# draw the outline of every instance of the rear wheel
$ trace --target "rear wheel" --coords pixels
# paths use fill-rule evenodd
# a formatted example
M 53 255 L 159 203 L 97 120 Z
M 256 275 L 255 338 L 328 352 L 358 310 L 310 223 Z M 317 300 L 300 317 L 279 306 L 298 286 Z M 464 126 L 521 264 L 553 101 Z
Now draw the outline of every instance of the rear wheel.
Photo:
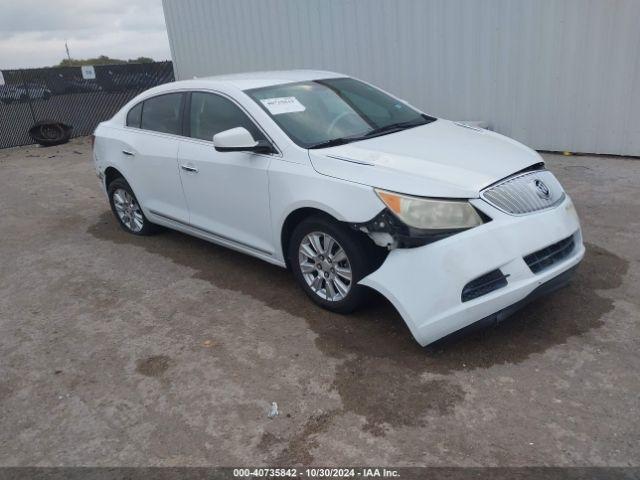
M 110 183 L 108 187 L 108 192 L 111 208 L 119 223 L 122 228 L 129 233 L 137 235 L 149 235 L 155 233 L 157 229 L 156 225 L 152 224 L 145 216 L 129 184 L 122 178 L 117 178 Z
M 348 313 L 354 310 L 366 300 L 369 292 L 367 288 L 356 283 L 372 271 L 376 254 L 359 234 L 338 222 L 322 216 L 313 216 L 302 221 L 294 230 L 290 239 L 288 257 L 290 265 L 296 279 L 307 295 L 316 303 L 326 309 L 340 313 Z

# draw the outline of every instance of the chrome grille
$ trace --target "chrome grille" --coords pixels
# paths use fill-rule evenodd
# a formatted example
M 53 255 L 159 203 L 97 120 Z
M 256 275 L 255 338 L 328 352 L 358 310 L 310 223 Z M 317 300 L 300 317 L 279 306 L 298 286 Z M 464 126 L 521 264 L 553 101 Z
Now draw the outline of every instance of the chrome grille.
M 537 170 L 515 175 L 487 188 L 481 192 L 481 198 L 500 210 L 511 215 L 524 215 L 554 207 L 564 199 L 565 195 L 560 184 L 552 173 L 547 170 Z

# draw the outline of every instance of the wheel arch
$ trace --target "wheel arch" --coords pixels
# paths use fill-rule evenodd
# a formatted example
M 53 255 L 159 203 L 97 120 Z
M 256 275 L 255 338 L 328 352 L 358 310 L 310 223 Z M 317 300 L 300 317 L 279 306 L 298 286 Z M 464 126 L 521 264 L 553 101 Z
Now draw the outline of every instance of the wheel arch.
M 324 216 L 334 221 L 341 222 L 343 221 L 335 215 L 315 206 L 305 206 L 303 207 L 299 207 L 288 213 L 282 224 L 280 231 L 280 245 L 282 249 L 282 254 L 286 267 L 290 268 L 289 260 L 287 252 L 288 252 L 291 235 L 298 224 L 308 217 L 315 215 Z
M 104 171 L 105 185 L 105 190 L 107 190 L 111 182 L 118 178 L 122 178 L 129 183 L 123 174 L 116 168 L 112 166 L 108 166 Z

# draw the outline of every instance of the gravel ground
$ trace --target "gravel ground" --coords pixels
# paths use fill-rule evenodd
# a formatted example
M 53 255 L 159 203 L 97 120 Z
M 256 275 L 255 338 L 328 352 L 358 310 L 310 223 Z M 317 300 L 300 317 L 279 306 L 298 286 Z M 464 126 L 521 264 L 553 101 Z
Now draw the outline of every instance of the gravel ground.
M 393 308 L 380 298 L 356 315 L 338 316 L 319 309 L 307 300 L 287 271 L 173 231 L 142 239 L 123 233 L 112 216 L 91 164 L 87 139 L 77 139 L 62 147 L 0 149 L 0 465 L 244 465 L 249 464 L 513 466 L 526 465 L 640 466 L 640 340 L 640 163 L 635 159 L 545 155 L 547 161 L 572 196 L 582 220 L 588 252 L 571 286 L 529 306 L 506 323 L 435 348 L 419 348 Z M 272 401 L 278 403 L 279 415 L 271 420 L 267 415 Z

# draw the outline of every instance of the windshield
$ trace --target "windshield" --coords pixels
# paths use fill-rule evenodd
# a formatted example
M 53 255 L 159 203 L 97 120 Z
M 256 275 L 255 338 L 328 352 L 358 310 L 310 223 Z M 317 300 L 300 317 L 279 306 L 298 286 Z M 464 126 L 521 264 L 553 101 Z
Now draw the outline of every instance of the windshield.
M 423 114 L 404 103 L 365 83 L 349 78 L 336 78 L 295 83 L 252 89 L 245 92 L 262 107 L 295 143 L 304 148 L 320 148 L 347 143 L 429 123 L 435 119 Z

